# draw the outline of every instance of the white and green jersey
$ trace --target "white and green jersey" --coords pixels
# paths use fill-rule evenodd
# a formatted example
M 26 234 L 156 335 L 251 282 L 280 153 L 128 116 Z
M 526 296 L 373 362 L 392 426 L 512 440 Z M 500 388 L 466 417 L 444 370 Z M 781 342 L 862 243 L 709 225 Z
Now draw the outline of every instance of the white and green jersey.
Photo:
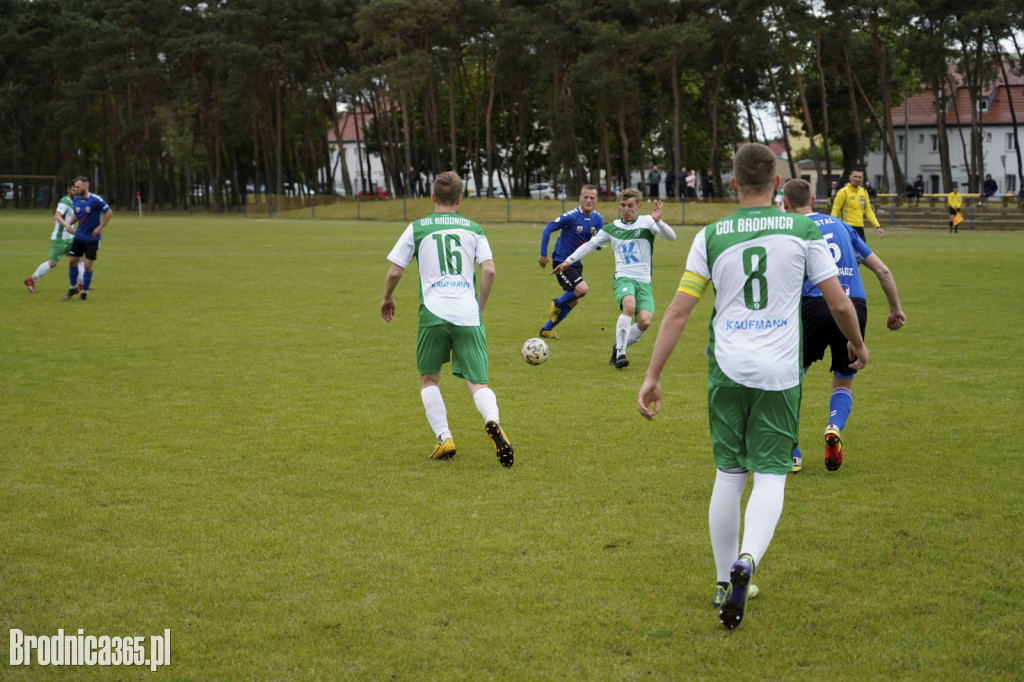
M 779 391 L 798 386 L 802 379 L 801 295 L 805 274 L 814 285 L 839 273 L 826 243 L 813 221 L 805 216 L 781 213 L 776 207 L 743 208 L 726 218 L 706 226 L 696 235 L 687 259 L 686 270 L 712 281 L 715 291 L 714 309 L 710 324 L 709 381 L 716 384 Z
M 481 317 L 476 292 L 474 263 L 478 264 L 493 258 L 486 236 L 478 224 L 454 213 L 436 213 L 409 224 L 386 259 L 403 268 L 407 267 L 415 256 L 418 262 L 420 289 L 420 325 L 424 326 L 446 322 L 459 326 L 481 326 Z
M 577 248 L 566 260 L 571 263 L 576 262 L 599 247 L 611 244 L 616 259 L 615 278 L 624 277 L 643 283 L 651 283 L 653 245 L 655 236 L 659 236 L 671 241 L 677 239 L 674 230 L 664 222 L 656 221 L 649 215 L 641 215 L 632 223 L 623 223 L 621 219 L 605 225 L 603 230 L 599 232 L 586 243 Z
M 60 199 L 55 212 L 59 212 L 67 224 L 74 215 L 73 200 L 66 195 Z M 51 239 L 72 239 L 74 235 L 64 229 L 60 222 L 55 219 Z

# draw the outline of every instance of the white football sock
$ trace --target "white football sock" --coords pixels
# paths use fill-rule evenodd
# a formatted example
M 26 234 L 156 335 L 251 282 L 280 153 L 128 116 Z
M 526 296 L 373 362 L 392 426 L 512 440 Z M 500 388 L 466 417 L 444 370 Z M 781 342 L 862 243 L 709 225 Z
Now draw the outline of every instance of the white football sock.
M 729 582 L 730 568 L 739 555 L 740 506 L 741 498 L 747 479 L 747 472 L 732 472 L 717 470 L 715 482 L 709 506 L 708 520 L 718 582 Z
M 448 425 L 446 408 L 438 386 L 428 386 L 421 389 L 421 397 L 426 413 L 427 419 L 439 442 L 451 436 Z
M 631 317 L 624 315 L 620 315 L 617 320 L 616 327 L 616 348 L 620 353 L 624 353 L 627 345 L 627 339 L 631 322 Z
M 759 564 L 769 545 L 782 512 L 784 500 L 784 490 L 787 476 L 783 474 L 774 474 L 754 473 L 752 492 L 747 502 L 744 519 L 744 529 L 741 553 L 748 553 L 755 559 L 755 564 Z
M 85 271 L 85 266 L 84 261 L 80 261 L 78 265 L 79 279 L 79 283 L 84 279 Z
M 629 328 L 626 342 L 627 346 L 631 345 L 637 342 L 646 332 L 646 330 L 640 330 L 638 325 L 634 324 Z
M 472 396 L 477 409 L 483 417 L 485 422 L 490 421 L 499 421 L 499 413 L 495 394 L 490 388 L 486 386 L 477 390 Z
M 32 277 L 33 280 L 37 280 L 46 274 L 51 268 L 48 261 L 44 261 L 36 270 L 33 274 Z

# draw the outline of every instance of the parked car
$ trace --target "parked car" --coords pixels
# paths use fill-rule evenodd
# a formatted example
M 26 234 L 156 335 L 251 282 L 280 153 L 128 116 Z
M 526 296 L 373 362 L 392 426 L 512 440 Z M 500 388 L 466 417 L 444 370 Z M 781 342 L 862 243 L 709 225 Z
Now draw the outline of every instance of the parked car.
M 372 191 L 361 191 L 356 195 L 362 199 L 377 199 L 384 200 L 389 199 L 389 195 L 387 194 L 386 190 L 378 185 L 375 185 Z
M 500 186 L 493 187 L 493 198 L 507 198 L 504 192 Z M 483 187 L 476 193 L 473 196 L 484 198 L 488 198 L 488 187 Z
M 532 199 L 557 199 L 557 191 L 550 183 L 536 183 L 529 186 L 529 194 Z

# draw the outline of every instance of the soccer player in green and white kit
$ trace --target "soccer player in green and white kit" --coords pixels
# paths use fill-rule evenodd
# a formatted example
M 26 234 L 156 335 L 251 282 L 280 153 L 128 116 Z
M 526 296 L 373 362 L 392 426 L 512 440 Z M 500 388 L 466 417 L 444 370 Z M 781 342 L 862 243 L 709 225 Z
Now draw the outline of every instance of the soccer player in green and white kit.
M 708 350 L 708 406 L 711 442 L 717 470 L 708 516 L 717 580 L 713 599 L 725 628 L 735 628 L 743 618 L 752 575 L 768 547 L 783 508 L 784 489 L 798 435 L 802 373 L 801 340 L 801 299 L 804 277 L 817 286 L 847 340 L 853 369 L 863 368 L 868 358 L 855 309 L 837 278 L 838 270 L 819 229 L 809 217 L 781 212 L 771 204 L 779 183 L 774 154 L 767 146 L 746 143 L 736 154 L 731 185 L 739 195 L 740 209 L 732 215 L 702 229 L 694 239 L 677 294 L 665 314 L 638 399 L 638 410 L 649 420 L 661 410 L 660 374 L 678 341 L 691 312 L 711 282 L 715 295 Z M 741 498 L 750 470 L 755 480 L 746 507 L 742 545 L 739 540 Z
M 629 365 L 625 349 L 640 339 L 649 327 L 655 310 L 651 282 L 653 246 L 655 235 L 673 242 L 677 238 L 674 230 L 661 220 L 662 202 L 657 201 L 651 215 L 639 215 L 640 197 L 638 190 L 630 188 L 619 194 L 620 218 L 607 225 L 587 242 L 581 245 L 556 268 L 552 274 L 560 273 L 596 249 L 612 243 L 616 264 L 613 287 L 621 311 L 616 324 L 616 339 L 609 364 L 620 369 Z
M 437 441 L 431 459 L 449 459 L 457 453 L 448 424 L 446 407 L 439 388 L 440 369 L 451 360 L 453 374 L 465 380 L 468 391 L 485 422 L 485 429 L 495 446 L 498 460 L 505 468 L 514 465 L 514 450 L 499 422 L 499 412 L 495 395 L 488 385 L 488 361 L 486 337 L 482 316 L 496 276 L 492 255 L 487 238 L 478 224 L 457 214 L 464 186 L 460 176 L 450 171 L 439 174 L 433 184 L 434 213 L 408 225 L 387 258 L 392 264 L 387 275 L 379 314 L 390 323 L 395 313 L 394 291 L 405 269 L 415 257 L 418 262 L 420 290 L 419 329 L 417 344 L 417 365 L 421 380 L 421 398 Z M 481 273 L 479 299 L 477 295 L 474 263 L 479 265 Z
M 51 244 L 48 259 L 39 265 L 33 274 L 23 281 L 30 293 L 35 293 L 35 283 L 48 272 L 57 265 L 62 257 L 66 255 L 73 241 L 73 234 L 66 229 L 74 215 L 73 204 L 75 182 L 72 180 L 67 183 L 65 196 L 60 199 L 54 214 L 54 225 L 51 237 Z M 78 265 L 80 280 L 84 275 L 85 264 L 81 261 Z

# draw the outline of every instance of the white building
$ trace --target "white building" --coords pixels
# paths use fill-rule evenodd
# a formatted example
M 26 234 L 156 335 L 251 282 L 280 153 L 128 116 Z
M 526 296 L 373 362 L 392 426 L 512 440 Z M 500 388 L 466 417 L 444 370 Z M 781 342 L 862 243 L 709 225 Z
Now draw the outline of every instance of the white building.
M 1015 194 L 1020 190 L 1012 120 L 1010 113 L 1010 97 L 1018 121 L 1024 126 L 1024 76 L 1014 74 L 1011 65 L 1007 64 L 1009 88 L 1003 85 L 1001 79 L 986 84 L 977 107 L 982 133 L 984 167 L 977 172 L 980 179 L 989 173 L 998 185 L 997 194 Z M 946 194 L 952 189 L 942 185 L 937 121 L 933 94 L 928 91 L 910 97 L 896 105 L 889 113 L 895 129 L 897 156 L 909 184 L 918 175 L 922 176 L 927 194 Z M 971 100 L 967 89 L 954 72 L 950 73 L 957 88 L 944 115 L 952 178 L 962 192 L 966 192 L 969 178 L 965 158 L 969 159 L 971 151 Z M 876 187 L 882 187 L 883 164 L 890 164 L 880 144 L 867 158 L 868 176 Z M 890 182 L 889 192 L 899 194 L 905 189 L 892 186 L 893 176 L 891 165 L 888 175 Z M 1024 130 L 1020 130 L 1020 136 L 1024 139 Z
M 372 119 L 372 115 L 360 109 L 351 109 L 340 113 L 337 129 L 332 125 L 327 132 L 328 146 L 330 151 L 331 173 L 333 180 L 335 194 L 345 195 L 343 175 L 345 167 L 341 162 L 340 154 L 344 154 L 344 158 L 353 193 L 372 192 L 377 188 L 386 191 L 387 185 L 381 159 L 377 153 L 367 154 L 364 136 L 366 123 Z

